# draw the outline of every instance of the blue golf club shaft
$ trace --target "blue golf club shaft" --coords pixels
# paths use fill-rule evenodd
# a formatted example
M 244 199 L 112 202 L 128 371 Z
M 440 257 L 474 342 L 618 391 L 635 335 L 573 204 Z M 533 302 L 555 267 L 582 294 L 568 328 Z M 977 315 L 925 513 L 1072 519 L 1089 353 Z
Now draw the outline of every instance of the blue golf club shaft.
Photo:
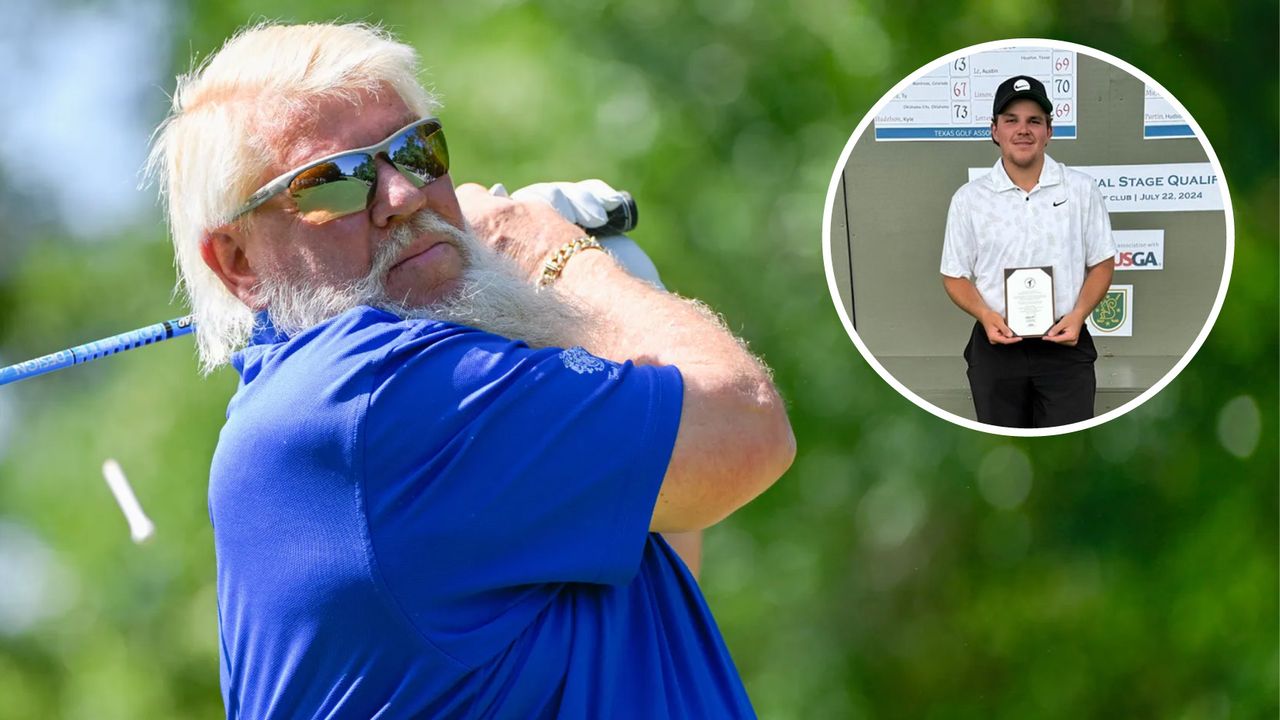
M 0 369 L 0 385 L 19 381 L 117 353 L 191 333 L 195 327 L 192 318 L 188 316 L 163 322 L 76 346 Z

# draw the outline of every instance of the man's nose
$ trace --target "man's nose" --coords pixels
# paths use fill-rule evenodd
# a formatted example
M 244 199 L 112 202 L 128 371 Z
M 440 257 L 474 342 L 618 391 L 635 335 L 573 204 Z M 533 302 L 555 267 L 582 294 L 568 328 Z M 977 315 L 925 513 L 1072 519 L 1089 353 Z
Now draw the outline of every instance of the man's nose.
M 371 209 L 371 217 L 374 224 L 380 228 L 407 219 L 424 206 L 425 194 L 416 179 L 412 180 L 383 156 L 376 159 L 377 176 L 374 199 Z

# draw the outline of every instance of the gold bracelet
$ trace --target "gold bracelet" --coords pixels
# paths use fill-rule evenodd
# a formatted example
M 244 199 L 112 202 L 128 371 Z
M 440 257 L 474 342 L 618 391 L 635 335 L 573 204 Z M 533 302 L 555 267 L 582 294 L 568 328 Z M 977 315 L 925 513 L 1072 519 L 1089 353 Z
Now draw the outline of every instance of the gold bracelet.
M 593 237 L 585 235 L 564 244 L 554 253 L 545 262 L 542 274 L 538 283 L 539 287 L 545 287 L 555 281 L 563 271 L 569 259 L 580 251 L 593 249 L 598 250 L 604 250 L 600 243 Z

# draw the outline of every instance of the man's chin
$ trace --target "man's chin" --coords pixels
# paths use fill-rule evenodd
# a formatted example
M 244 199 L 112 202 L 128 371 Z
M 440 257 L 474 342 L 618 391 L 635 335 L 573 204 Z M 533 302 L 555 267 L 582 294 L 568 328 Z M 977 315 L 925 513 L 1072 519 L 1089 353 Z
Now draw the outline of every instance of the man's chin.
M 387 301 L 398 307 L 409 309 L 424 310 L 446 304 L 453 300 L 463 291 L 465 283 L 461 278 L 454 278 L 434 285 L 430 288 L 414 287 L 399 291 L 389 288 L 384 296 Z
M 385 287 L 385 295 L 399 304 L 410 307 L 427 307 L 449 299 L 463 287 L 464 262 L 456 248 L 450 244 L 441 243 L 421 254 L 407 260 L 388 272 Z
M 1033 149 L 1015 148 L 1006 155 L 1006 160 L 1018 167 L 1029 167 L 1034 165 L 1042 155 Z

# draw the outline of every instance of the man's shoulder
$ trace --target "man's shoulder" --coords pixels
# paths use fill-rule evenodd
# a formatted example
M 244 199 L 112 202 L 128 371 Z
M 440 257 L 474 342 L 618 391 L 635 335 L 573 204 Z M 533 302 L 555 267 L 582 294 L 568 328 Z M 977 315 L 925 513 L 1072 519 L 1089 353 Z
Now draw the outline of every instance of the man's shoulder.
M 953 205 L 962 205 L 970 203 L 981 202 L 992 196 L 994 192 L 990 172 L 985 172 L 962 185 L 953 193 L 952 200 Z

